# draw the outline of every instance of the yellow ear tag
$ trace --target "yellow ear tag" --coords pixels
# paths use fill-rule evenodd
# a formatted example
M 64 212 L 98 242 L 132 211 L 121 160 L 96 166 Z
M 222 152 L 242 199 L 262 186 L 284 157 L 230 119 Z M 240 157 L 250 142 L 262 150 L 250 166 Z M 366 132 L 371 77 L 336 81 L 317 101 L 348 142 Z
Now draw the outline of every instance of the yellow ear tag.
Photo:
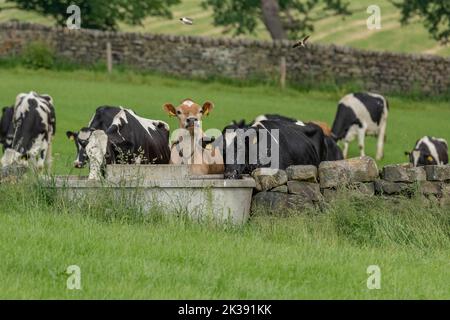
M 427 161 L 432 162 L 434 160 L 432 156 L 428 156 L 427 159 Z
M 252 143 L 253 144 L 257 144 L 257 137 L 254 137 Z
M 209 144 L 207 145 L 206 145 L 205 149 L 208 150 L 212 150 L 212 146 L 213 145 Z
M 71 135 L 69 139 L 72 141 L 76 140 L 75 139 L 73 135 Z

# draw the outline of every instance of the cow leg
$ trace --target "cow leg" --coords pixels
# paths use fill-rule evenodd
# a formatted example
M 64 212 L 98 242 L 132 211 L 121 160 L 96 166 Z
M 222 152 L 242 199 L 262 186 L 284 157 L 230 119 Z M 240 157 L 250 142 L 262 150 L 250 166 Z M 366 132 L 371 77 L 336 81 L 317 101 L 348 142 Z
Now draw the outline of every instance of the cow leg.
M 386 140 L 386 130 L 387 124 L 386 119 L 383 119 L 380 125 L 380 130 L 379 130 L 377 146 L 376 160 L 381 160 L 384 156 L 384 144 Z
M 348 155 L 349 143 L 349 141 L 345 140 L 344 143 L 343 155 L 344 159 L 347 159 Z
M 51 140 L 48 144 L 45 154 L 45 164 L 48 171 L 50 171 L 52 166 L 52 147 Z
M 46 150 L 42 150 L 38 153 L 36 163 L 36 167 L 39 171 L 40 170 L 44 169 L 45 165 L 46 155 Z M 32 157 L 32 158 L 34 162 L 35 157 Z
M 361 157 L 365 156 L 365 144 L 366 128 L 364 127 L 360 127 L 362 128 L 358 128 L 358 142 L 360 151 L 360 155 Z

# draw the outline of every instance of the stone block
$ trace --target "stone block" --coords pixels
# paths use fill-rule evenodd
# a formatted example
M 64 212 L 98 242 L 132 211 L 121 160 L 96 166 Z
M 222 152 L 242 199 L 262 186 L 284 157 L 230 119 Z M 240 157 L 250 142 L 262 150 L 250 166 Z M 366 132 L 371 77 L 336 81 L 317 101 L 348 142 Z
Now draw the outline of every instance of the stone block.
M 399 182 L 412 183 L 416 181 L 426 181 L 426 173 L 424 167 L 414 167 L 410 164 L 401 164 L 397 165 L 389 165 L 384 167 L 382 171 L 382 179 L 392 182 Z
M 441 182 L 431 181 L 424 181 L 419 184 L 419 190 L 423 195 L 428 196 L 433 195 L 438 197 L 442 197 L 443 191 L 442 183 Z
M 309 208 L 314 208 L 313 202 L 300 195 L 291 194 L 276 192 L 271 192 L 263 191 L 255 195 L 252 200 L 252 212 L 257 214 L 259 210 L 269 213 L 274 214 L 280 214 L 284 213 L 288 210 L 301 212 Z
M 332 188 L 341 186 L 345 186 L 352 183 L 363 182 L 373 182 L 378 178 L 379 174 L 376 163 L 371 157 L 361 157 L 359 158 L 354 158 L 346 160 L 336 161 L 326 161 L 321 163 L 319 167 L 319 179 L 321 188 Z
M 315 201 L 319 201 L 322 199 L 322 195 L 320 191 L 320 187 L 318 183 L 305 182 L 301 181 L 288 181 L 288 182 L 287 186 L 290 194 L 295 194 L 303 196 L 307 200 Z
M 266 168 L 258 168 L 252 172 L 252 176 L 255 180 L 256 184 L 256 189 L 259 191 L 265 191 L 270 190 L 279 186 L 286 184 L 288 180 L 286 172 L 283 170 L 274 169 Z
M 277 192 L 284 193 L 288 193 L 288 187 L 287 185 L 283 185 L 281 186 L 280 186 L 270 190 L 270 192 Z
M 450 181 L 450 165 L 434 165 L 430 166 L 425 166 L 425 169 L 428 181 Z
M 317 176 L 318 172 L 316 167 L 312 165 L 297 165 L 295 166 L 291 166 L 286 169 L 287 174 L 288 176 L 288 180 L 304 181 L 311 182 L 317 182 Z
M 392 195 L 410 195 L 414 193 L 414 184 L 398 182 L 392 182 L 384 180 L 378 180 L 376 181 L 375 182 L 375 191 L 377 194 Z

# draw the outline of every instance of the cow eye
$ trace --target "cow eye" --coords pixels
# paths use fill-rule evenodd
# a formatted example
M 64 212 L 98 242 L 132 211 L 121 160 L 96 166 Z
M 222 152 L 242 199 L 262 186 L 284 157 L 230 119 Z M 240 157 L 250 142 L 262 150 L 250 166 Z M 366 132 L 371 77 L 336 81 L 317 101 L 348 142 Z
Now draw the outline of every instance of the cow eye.
M 179 116 L 181 113 L 181 111 L 178 110 L 177 113 Z

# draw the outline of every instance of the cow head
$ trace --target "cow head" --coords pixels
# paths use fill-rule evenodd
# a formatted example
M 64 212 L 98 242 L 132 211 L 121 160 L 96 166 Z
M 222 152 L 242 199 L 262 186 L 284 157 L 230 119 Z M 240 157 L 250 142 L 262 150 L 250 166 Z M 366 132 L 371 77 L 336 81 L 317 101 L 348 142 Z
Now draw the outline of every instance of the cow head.
M 86 147 L 89 142 L 89 138 L 94 130 L 89 128 L 83 128 L 78 132 L 66 131 L 66 135 L 68 139 L 74 141 L 76 147 L 77 153 L 76 158 L 73 164 L 75 168 L 83 168 L 86 164 L 88 157 L 86 153 Z
M 3 151 L 4 151 L 9 148 L 11 148 L 14 135 L 13 117 L 14 113 L 14 106 L 10 106 L 12 107 L 4 107 L 2 110 L 2 115 L 0 121 L 0 142 L 3 146 Z
M 14 108 L 12 124 L 14 128 L 14 136 L 12 140 L 11 148 L 13 152 L 5 153 L 4 158 L 3 165 L 7 164 L 19 163 L 28 159 L 42 157 L 42 151 L 50 142 L 51 135 L 54 135 L 54 123 L 55 123 L 53 106 L 51 97 L 47 95 L 39 95 L 35 92 L 31 92 L 27 94 L 18 94 Z
M 409 160 L 411 164 L 412 164 L 416 167 L 418 166 L 433 165 L 437 165 L 438 161 L 431 155 L 432 154 L 423 150 L 415 149 L 414 150 L 410 152 L 406 151 L 405 155 L 409 156 Z
M 174 107 L 171 103 L 166 103 L 162 108 L 171 116 L 176 116 L 178 119 L 180 128 L 189 130 L 193 134 L 195 127 L 201 127 L 201 122 L 204 116 L 208 116 L 214 107 L 214 103 L 207 101 L 201 106 L 196 103 L 190 99 L 185 99 L 178 107 Z
M 225 163 L 224 177 L 227 179 L 238 179 L 242 177 L 242 174 L 252 172 L 257 166 L 257 157 L 256 153 L 258 141 L 258 130 L 250 127 L 243 122 L 238 123 L 234 121 L 233 123 L 224 128 L 222 136 L 223 150 L 223 156 Z

